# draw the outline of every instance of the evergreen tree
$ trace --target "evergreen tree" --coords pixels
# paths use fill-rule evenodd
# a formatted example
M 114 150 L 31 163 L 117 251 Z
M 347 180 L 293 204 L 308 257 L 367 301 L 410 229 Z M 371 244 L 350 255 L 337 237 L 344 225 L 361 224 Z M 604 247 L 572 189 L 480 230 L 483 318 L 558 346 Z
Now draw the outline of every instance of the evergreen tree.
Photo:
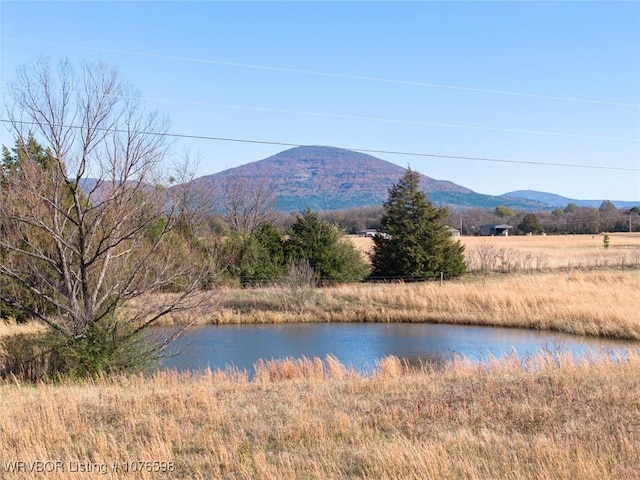
M 0 187 L 6 187 L 8 182 L 15 178 L 21 173 L 22 167 L 31 166 L 42 171 L 44 181 L 53 169 L 54 160 L 50 149 L 45 149 L 36 139 L 32 132 L 29 132 L 27 139 L 19 138 L 15 141 L 15 145 L 12 149 L 2 146 L 3 153 L 0 162 Z M 25 321 L 31 316 L 30 311 L 40 311 L 51 314 L 56 311 L 53 306 L 42 300 L 41 296 L 35 294 L 19 282 L 7 277 L 0 276 L 0 319 L 11 317 L 20 323 Z M 9 227 L 9 221 L 5 218 L 0 216 L 0 235 L 5 236 Z M 7 251 L 0 246 L 0 262 L 4 262 Z M 48 268 L 46 262 L 38 262 L 38 270 L 44 270 Z M 8 299 L 14 297 L 19 299 L 18 306 L 15 301 L 10 303 Z M 30 282 L 36 277 L 36 271 L 29 275 Z
M 240 255 L 240 280 L 243 285 L 257 285 L 266 284 L 275 281 L 285 273 L 286 269 L 284 250 L 284 245 L 279 231 L 271 222 L 265 222 L 260 227 L 258 231 L 245 237 L 242 241 Z
M 289 237 L 285 244 L 288 258 L 290 262 L 306 260 L 315 272 L 320 282 L 326 283 L 356 281 L 366 277 L 369 268 L 361 255 L 351 242 L 344 240 L 340 232 L 336 226 L 320 218 L 319 214 L 307 209 L 290 228 Z
M 21 167 L 21 163 L 28 162 L 38 167 L 44 171 L 49 171 L 53 169 L 54 165 L 54 159 L 50 148 L 45 149 L 36 139 L 33 133 L 29 132 L 27 139 L 19 138 L 16 140 L 14 148 L 10 149 L 3 145 L 2 148 L 2 160 L 0 160 L 0 183 L 6 184 L 7 181 L 19 173 Z
M 404 176 L 390 188 L 388 200 L 383 205 L 384 210 L 380 223 L 379 234 L 374 237 L 374 246 L 372 255 L 373 277 L 397 277 L 405 279 L 421 279 L 442 273 L 448 276 L 456 276 L 465 273 L 466 267 L 464 256 L 464 246 L 459 242 L 454 241 L 443 222 L 447 215 L 447 208 L 437 208 L 428 200 L 426 195 L 419 187 L 420 176 L 418 172 L 408 169 Z
M 532 213 L 527 213 L 523 218 L 522 222 L 518 225 L 518 229 L 524 233 L 528 234 L 529 233 L 539 233 L 542 231 L 542 227 L 536 215 Z

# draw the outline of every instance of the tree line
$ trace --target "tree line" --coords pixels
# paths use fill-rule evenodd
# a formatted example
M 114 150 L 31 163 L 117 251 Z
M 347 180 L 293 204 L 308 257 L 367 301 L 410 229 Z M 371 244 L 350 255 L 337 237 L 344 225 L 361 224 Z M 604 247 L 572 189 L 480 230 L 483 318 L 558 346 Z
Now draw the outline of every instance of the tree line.
M 595 234 L 605 232 L 640 232 L 640 205 L 629 209 L 618 209 L 611 201 L 604 200 L 599 207 L 582 207 L 570 202 L 563 208 L 556 208 L 552 210 L 531 211 L 515 210 L 501 205 L 493 209 L 474 208 L 463 210 L 449 210 L 444 222 L 451 227 L 461 230 L 461 234 L 467 236 L 480 235 L 480 226 L 486 224 L 508 224 L 514 227 L 513 234 Z M 322 218 L 337 224 L 347 233 L 356 234 L 366 229 L 378 229 L 382 213 L 382 205 L 321 213 Z

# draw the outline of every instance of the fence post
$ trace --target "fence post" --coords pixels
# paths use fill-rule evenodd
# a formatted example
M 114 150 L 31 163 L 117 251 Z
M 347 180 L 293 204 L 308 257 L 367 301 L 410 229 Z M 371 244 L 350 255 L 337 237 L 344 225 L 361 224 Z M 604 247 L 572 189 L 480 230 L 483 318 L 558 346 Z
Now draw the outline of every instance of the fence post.
M 440 275 L 440 286 L 444 285 L 443 284 L 443 272 L 441 272 Z

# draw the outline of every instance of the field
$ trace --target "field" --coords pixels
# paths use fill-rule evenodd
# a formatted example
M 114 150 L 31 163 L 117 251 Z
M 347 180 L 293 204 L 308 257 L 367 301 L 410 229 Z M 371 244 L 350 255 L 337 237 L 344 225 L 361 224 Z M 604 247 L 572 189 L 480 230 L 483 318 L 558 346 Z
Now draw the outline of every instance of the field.
M 483 367 L 457 362 L 442 370 L 409 370 L 393 357 L 382 361 L 376 377 L 358 379 L 330 358 L 324 368 L 318 359 L 259 365 L 255 382 L 229 372 L 192 375 L 162 372 L 150 377 L 123 377 L 70 384 L 28 386 L 11 383 L 0 384 L 0 460 L 0 477 L 10 479 L 170 479 L 489 479 L 620 480 L 640 478 L 640 356 L 632 354 L 624 361 L 577 361 L 567 357 L 540 356 L 524 362 L 517 358 Z M 51 473 L 8 472 L 17 468 L 15 462 L 50 462 Z M 78 473 L 78 467 L 94 469 L 92 474 Z
M 413 479 L 436 478 L 463 479 L 640 479 L 640 352 L 631 352 L 623 359 L 596 358 L 576 360 L 561 354 L 544 354 L 528 359 L 513 358 L 480 366 L 458 360 L 444 367 L 410 368 L 394 357 L 382 360 L 375 375 L 360 378 L 331 358 L 258 363 L 253 381 L 238 372 L 207 372 L 192 375 L 173 372 L 32 386 L 5 379 L 0 385 L 0 478 L 31 479 L 118 478 L 235 479 L 326 478 Z M 611 235 L 611 248 L 604 250 L 601 236 L 463 238 L 468 254 L 479 251 L 502 252 L 503 259 L 462 279 L 410 284 L 360 284 L 299 291 L 293 288 L 223 289 L 203 298 L 201 307 L 189 316 L 171 318 L 169 322 L 223 323 L 309 321 L 418 321 L 480 324 L 559 330 L 579 334 L 640 339 L 640 269 L 632 263 L 640 250 L 640 234 Z M 0 325 L 0 336 L 38 330 L 36 326 Z M 354 238 L 360 249 L 370 248 L 370 239 Z M 51 472 L 28 472 L 29 468 L 49 468 Z M 545 265 L 522 259 L 545 258 Z
M 166 319 L 166 323 L 185 324 L 316 322 L 438 322 L 557 330 L 569 333 L 640 340 L 640 295 L 637 288 L 640 283 L 640 234 L 617 234 L 611 236 L 611 247 L 604 249 L 601 236 L 463 237 L 468 257 L 483 252 L 487 268 L 476 265 L 471 274 L 460 279 L 420 283 L 354 284 L 318 289 L 283 287 L 248 289 L 222 289 L 204 298 L 200 308 L 186 315 L 176 315 Z M 362 251 L 371 248 L 371 238 L 349 237 Z
M 640 233 L 609 233 L 610 248 L 604 249 L 604 235 L 551 235 L 492 237 L 460 237 L 460 241 L 465 245 L 466 258 L 472 270 L 482 270 L 483 266 L 490 266 L 492 270 L 529 270 L 586 269 L 607 267 L 618 268 L 640 267 Z M 347 237 L 362 251 L 366 253 L 371 251 L 373 242 L 371 238 L 352 236 Z M 494 258 L 495 262 L 486 261 L 484 265 L 478 257 L 483 254 Z

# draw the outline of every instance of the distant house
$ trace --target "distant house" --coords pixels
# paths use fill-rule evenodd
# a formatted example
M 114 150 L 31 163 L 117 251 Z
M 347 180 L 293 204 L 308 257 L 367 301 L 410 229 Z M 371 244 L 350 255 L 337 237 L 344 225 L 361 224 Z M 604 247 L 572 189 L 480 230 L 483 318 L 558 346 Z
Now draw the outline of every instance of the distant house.
M 459 231 L 458 229 L 448 226 L 446 227 L 451 236 L 456 237 L 460 237 L 461 235 L 460 229 Z
M 513 226 L 505 224 L 487 224 L 481 225 L 479 231 L 480 235 L 485 236 L 509 236 L 509 230 L 513 229 Z
M 360 236 L 373 238 L 374 237 L 380 236 L 387 239 L 391 238 L 391 235 L 387 233 L 379 232 L 378 230 L 374 229 L 364 229 L 366 230 L 362 230 L 358 233 Z
M 360 236 L 367 237 L 374 237 L 379 232 L 375 229 L 364 229 L 366 230 L 361 230 L 359 233 Z

